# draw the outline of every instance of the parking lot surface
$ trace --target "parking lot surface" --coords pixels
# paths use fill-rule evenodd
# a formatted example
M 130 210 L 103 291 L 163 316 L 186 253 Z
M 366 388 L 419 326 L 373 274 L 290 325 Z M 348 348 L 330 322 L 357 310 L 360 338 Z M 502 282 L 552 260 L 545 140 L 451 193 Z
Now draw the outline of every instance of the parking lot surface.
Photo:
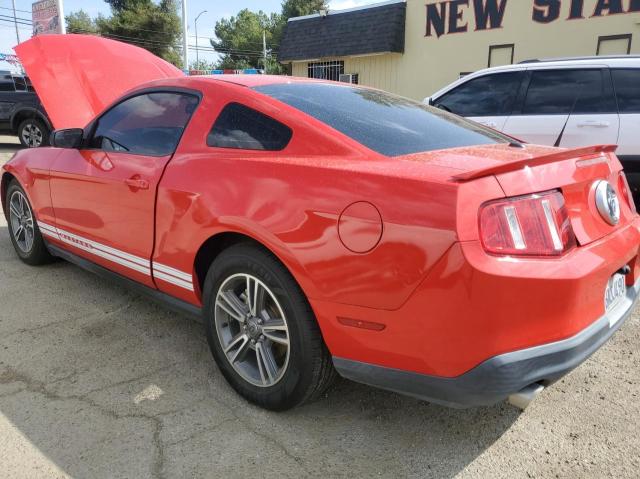
M 0 478 L 74 477 L 79 478 L 213 477 L 394 477 L 511 477 L 637 477 L 640 466 L 640 322 L 637 310 L 612 340 L 586 363 L 544 393 L 523 414 L 506 404 L 471 410 L 452 410 L 340 380 L 321 401 L 286 413 L 269 413 L 244 402 L 225 382 L 211 358 L 201 325 L 65 262 L 34 268 L 20 263 L 12 249 L 5 219 L 0 217 Z M 0 136 L 0 165 L 18 148 L 14 139 Z

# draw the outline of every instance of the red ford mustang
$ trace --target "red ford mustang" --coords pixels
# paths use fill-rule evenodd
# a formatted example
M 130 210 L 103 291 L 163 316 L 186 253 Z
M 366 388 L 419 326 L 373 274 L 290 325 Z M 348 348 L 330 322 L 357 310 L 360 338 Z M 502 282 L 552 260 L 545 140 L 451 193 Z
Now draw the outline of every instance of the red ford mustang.
M 18 152 L 2 171 L 2 202 L 14 248 L 23 261 L 34 266 L 58 257 L 118 280 L 204 319 L 213 356 L 227 380 L 243 397 L 268 409 L 283 410 L 320 396 L 336 373 L 353 380 L 451 406 L 488 405 L 509 397 L 521 405 L 590 356 L 620 327 L 635 303 L 640 286 L 640 222 L 613 147 L 601 146 L 570 150 L 525 145 L 450 114 L 384 92 L 337 83 L 264 76 L 184 77 L 181 72 L 140 49 L 99 38 L 69 35 L 38 37 L 16 48 L 56 127 L 52 147 Z

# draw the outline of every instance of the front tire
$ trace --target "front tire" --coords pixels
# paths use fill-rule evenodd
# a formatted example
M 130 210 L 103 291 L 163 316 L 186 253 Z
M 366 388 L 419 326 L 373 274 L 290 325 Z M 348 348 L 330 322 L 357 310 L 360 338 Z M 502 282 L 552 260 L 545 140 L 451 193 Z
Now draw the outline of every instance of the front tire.
M 29 148 L 35 148 L 49 145 L 49 141 L 50 131 L 41 119 L 35 118 L 30 118 L 21 122 L 18 128 L 18 138 L 23 146 Z
M 10 237 L 15 250 L 20 259 L 27 264 L 35 266 L 50 263 L 53 259 L 46 247 L 38 226 L 31 206 L 23 189 L 16 180 L 12 180 L 8 186 L 5 200 L 7 221 Z
M 208 272 L 204 286 L 204 316 L 209 344 L 213 355 L 223 375 L 233 388 L 248 401 L 270 410 L 282 411 L 312 401 L 321 395 L 330 384 L 335 375 L 330 355 L 325 345 L 313 312 L 301 289 L 286 269 L 273 255 L 251 244 L 240 244 L 231 247 L 219 255 Z

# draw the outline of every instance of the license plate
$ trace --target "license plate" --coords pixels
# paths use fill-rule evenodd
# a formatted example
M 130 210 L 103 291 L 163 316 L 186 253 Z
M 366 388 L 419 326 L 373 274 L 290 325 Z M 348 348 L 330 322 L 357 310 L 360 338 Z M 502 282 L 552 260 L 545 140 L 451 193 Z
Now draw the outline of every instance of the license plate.
M 625 276 L 621 274 L 614 274 L 609 280 L 605 292 L 605 308 L 606 312 L 611 311 L 620 301 L 626 295 L 626 283 Z M 613 326 L 618 318 L 612 318 L 609 325 Z

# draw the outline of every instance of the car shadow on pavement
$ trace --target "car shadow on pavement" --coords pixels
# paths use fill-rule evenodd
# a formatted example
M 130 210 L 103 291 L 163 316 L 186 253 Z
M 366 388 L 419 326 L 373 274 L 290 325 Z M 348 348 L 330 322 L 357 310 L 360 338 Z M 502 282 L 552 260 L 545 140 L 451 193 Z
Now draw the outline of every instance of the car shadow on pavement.
M 0 228 L 0 437 L 7 438 L 2 454 L 3 468 L 8 475 L 54 475 L 62 472 L 74 477 L 372 477 L 454 477 L 503 435 L 520 415 L 516 409 L 504 404 L 488 408 L 452 410 L 340 379 L 320 401 L 281 414 L 264 411 L 245 402 L 227 385 L 211 358 L 201 324 L 178 315 L 63 261 L 40 267 L 30 267 L 17 260 L 4 225 Z
M 16 152 L 19 150 L 23 149 L 22 145 L 19 143 L 10 143 L 2 141 L 2 138 L 0 138 L 0 154 L 5 153 L 9 153 L 11 154 Z

